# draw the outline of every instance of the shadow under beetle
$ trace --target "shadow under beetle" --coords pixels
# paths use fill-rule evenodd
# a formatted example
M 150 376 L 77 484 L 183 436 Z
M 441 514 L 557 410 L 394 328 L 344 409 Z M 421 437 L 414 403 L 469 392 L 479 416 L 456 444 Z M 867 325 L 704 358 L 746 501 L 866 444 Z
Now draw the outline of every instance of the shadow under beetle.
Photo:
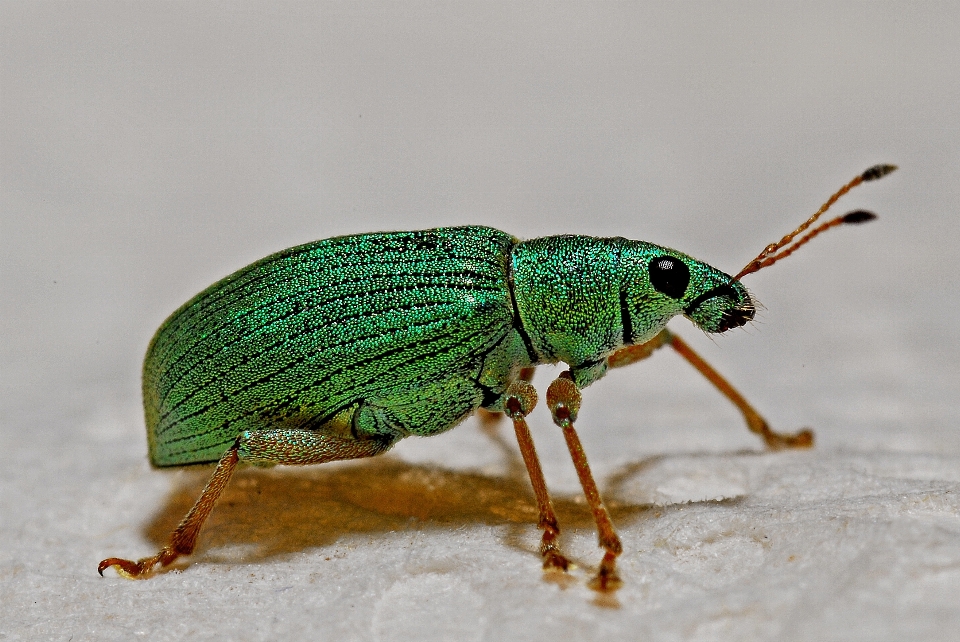
M 883 177 L 896 166 L 878 164 L 844 186 L 801 226 L 765 250 L 734 277 L 674 250 L 635 240 L 565 235 L 522 241 L 495 229 L 477 226 L 343 236 L 298 246 L 264 258 L 210 286 L 171 315 L 153 337 L 143 368 L 143 390 L 150 459 L 158 467 L 219 461 L 199 499 L 155 556 L 134 561 L 110 557 L 99 564 L 99 573 L 112 566 L 124 577 L 139 578 L 193 551 L 199 531 L 240 460 L 257 465 L 304 465 L 379 455 L 407 435 L 430 436 L 450 429 L 481 408 L 511 418 L 538 504 L 543 568 L 566 570 L 570 564 L 558 546 L 559 528 L 525 418 L 537 404 L 537 393 L 529 381 L 537 364 L 564 362 L 570 367 L 547 388 L 546 401 L 555 424 L 562 430 L 605 551 L 592 587 L 604 591 L 620 585 L 615 562 L 623 548 L 601 499 L 574 426 L 581 401 L 580 391 L 612 369 L 641 360 L 668 344 L 693 365 L 741 410 L 750 430 L 762 436 L 769 448 L 807 448 L 814 443 L 809 429 L 792 435 L 775 433 L 738 392 L 665 326 L 671 318 L 681 313 L 706 333 L 724 332 L 753 320 L 756 307 L 739 279 L 783 258 L 829 227 L 871 220 L 875 215 L 857 210 L 810 228 L 837 199 L 859 183 Z

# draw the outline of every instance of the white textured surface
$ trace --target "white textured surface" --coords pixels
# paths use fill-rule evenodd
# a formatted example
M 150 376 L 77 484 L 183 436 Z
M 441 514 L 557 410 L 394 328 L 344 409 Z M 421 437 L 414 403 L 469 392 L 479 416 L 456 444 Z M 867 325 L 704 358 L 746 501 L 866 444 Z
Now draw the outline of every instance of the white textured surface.
M 957 337 L 960 218 L 960 11 L 955 4 L 553 4 L 8 3 L 0 13 L 0 640 L 66 639 L 409 640 L 960 640 L 960 342 Z M 878 223 L 833 233 L 747 283 L 767 308 L 753 327 L 710 341 L 681 320 L 672 325 L 783 430 L 811 424 L 820 440 L 812 452 L 764 454 L 725 402 L 677 356 L 663 352 L 588 389 L 578 429 L 623 540 L 623 590 L 604 598 L 585 587 L 600 552 L 560 436 L 540 407 L 530 421 L 577 569 L 560 581 L 539 571 L 535 513 L 508 426 L 491 438 L 472 421 L 440 437 L 403 443 L 385 458 L 358 463 L 238 473 L 200 540 L 199 553 L 172 571 L 139 583 L 95 574 L 104 556 L 151 554 L 198 494 L 208 470 L 153 471 L 147 466 L 139 396 L 138 365 L 151 334 L 166 315 L 198 290 L 244 264 L 290 244 L 350 232 L 469 223 L 491 224 L 524 237 L 565 232 L 640 238 L 669 245 L 733 271 L 814 209 L 838 185 L 877 161 L 899 163 L 902 170 L 845 198 L 839 210 L 867 207 L 881 215 Z M 546 369 L 534 381 L 541 391 L 556 372 Z

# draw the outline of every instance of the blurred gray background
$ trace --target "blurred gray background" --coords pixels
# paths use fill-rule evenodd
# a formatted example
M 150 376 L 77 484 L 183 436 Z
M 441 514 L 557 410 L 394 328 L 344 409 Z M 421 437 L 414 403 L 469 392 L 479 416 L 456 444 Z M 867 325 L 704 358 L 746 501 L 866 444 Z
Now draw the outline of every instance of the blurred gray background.
M 100 556 L 152 552 L 137 523 L 161 505 L 172 478 L 147 469 L 139 393 L 139 367 L 150 336 L 168 314 L 208 284 L 271 252 L 306 241 L 348 233 L 465 224 L 492 225 L 524 238 L 561 233 L 627 236 L 674 247 L 732 273 L 813 212 L 836 189 L 875 162 L 897 163 L 899 172 L 855 190 L 838 204 L 837 212 L 866 207 L 881 217 L 867 226 L 833 231 L 784 262 L 745 281 L 765 307 L 754 325 L 721 337 L 706 337 L 681 319 L 671 325 L 738 386 L 779 429 L 813 426 L 821 453 L 898 453 L 939 457 L 954 467 L 960 454 L 958 255 L 960 190 L 960 5 L 954 2 L 697 3 L 621 2 L 392 3 L 287 2 L 2 2 L 0 6 L 0 496 L 4 557 L 0 565 L 0 611 L 29 603 L 19 583 L 25 576 L 74 574 L 94 594 L 120 581 L 90 577 Z M 599 479 L 641 458 L 667 453 L 723 453 L 760 448 L 733 411 L 689 366 L 667 353 L 613 374 L 587 391 L 579 428 Z M 395 458 L 456 469 L 480 469 L 499 455 L 472 425 L 431 440 L 400 445 Z M 546 414 L 537 414 L 534 431 L 551 487 L 575 494 L 576 478 Z M 538 579 L 537 560 L 528 555 L 521 570 Z M 28 628 L 33 616 L 19 610 L 13 620 Z M 46 593 L 52 605 L 73 587 Z M 542 391 L 556 370 L 534 380 Z

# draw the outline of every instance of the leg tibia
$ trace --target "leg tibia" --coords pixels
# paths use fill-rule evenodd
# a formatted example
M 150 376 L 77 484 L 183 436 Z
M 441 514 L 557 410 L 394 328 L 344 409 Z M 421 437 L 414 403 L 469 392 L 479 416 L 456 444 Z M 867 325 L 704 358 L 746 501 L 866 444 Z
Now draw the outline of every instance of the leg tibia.
M 511 417 L 514 424 L 516 434 L 522 457 L 528 472 L 538 506 L 539 515 L 538 526 L 543 532 L 540 548 L 544 569 L 553 568 L 565 570 L 569 567 L 569 562 L 560 551 L 558 539 L 560 531 L 558 521 L 549 496 L 542 470 L 527 423 L 522 416 Z
M 591 587 L 604 591 L 617 589 L 621 583 L 616 571 L 616 558 L 622 551 L 622 545 L 602 500 L 588 463 L 584 450 L 574 427 L 574 422 L 580 406 L 581 395 L 569 372 L 565 372 L 549 386 L 547 393 L 547 402 L 556 425 L 562 428 L 565 440 L 587 501 L 597 526 L 599 544 L 605 551 L 597 576 L 591 583 Z
M 238 461 L 238 447 L 236 443 L 221 458 L 213 475 L 202 492 L 200 497 L 171 535 L 169 544 L 163 548 L 154 556 L 140 559 L 136 562 L 119 558 L 107 558 L 98 565 L 98 572 L 103 576 L 103 571 L 113 565 L 119 574 L 130 579 L 134 579 L 149 576 L 156 566 L 167 566 L 180 556 L 192 553 L 201 528 L 233 473 Z
M 566 570 L 569 566 L 569 562 L 560 551 L 558 539 L 560 531 L 557 518 L 550 499 L 541 467 L 525 417 L 537 404 L 537 393 L 528 381 L 521 379 L 512 383 L 504 396 L 503 405 L 505 414 L 513 421 L 519 448 L 533 488 L 539 511 L 538 527 L 543 531 L 540 548 L 544 569 Z
M 671 346 L 703 375 L 725 396 L 740 410 L 750 430 L 758 434 L 764 439 L 767 446 L 774 450 L 786 448 L 807 448 L 812 447 L 814 440 L 812 431 L 806 429 L 794 434 L 777 433 L 771 430 L 763 418 L 730 383 L 708 364 L 682 340 L 678 336 L 670 334 L 669 341 Z
M 240 460 L 255 464 L 277 464 L 300 465 L 374 456 L 388 450 L 393 441 L 373 439 L 353 439 L 329 436 L 316 431 L 291 429 L 245 431 L 234 445 L 224 454 L 198 500 L 171 535 L 169 543 L 155 555 L 135 562 L 119 558 L 109 558 L 102 561 L 97 569 L 101 573 L 112 565 L 120 575 L 131 579 L 149 576 L 157 566 L 167 566 L 179 557 L 193 552 L 200 531 Z

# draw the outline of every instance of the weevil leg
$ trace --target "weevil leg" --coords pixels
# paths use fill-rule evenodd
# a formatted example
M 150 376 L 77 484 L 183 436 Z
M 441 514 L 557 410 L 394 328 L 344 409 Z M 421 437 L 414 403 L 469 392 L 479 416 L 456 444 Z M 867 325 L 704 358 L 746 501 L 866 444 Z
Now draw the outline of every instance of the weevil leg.
M 793 434 L 778 433 L 771 430 L 766 421 L 729 382 L 708 364 L 682 340 L 677 336 L 665 330 L 660 335 L 666 334 L 668 342 L 674 350 L 682 356 L 702 374 L 725 396 L 741 411 L 749 429 L 763 438 L 768 448 L 775 450 L 787 448 L 809 448 L 813 446 L 814 436 L 810 429 L 805 429 Z
M 558 539 L 560 532 L 558 521 L 550 498 L 531 434 L 525 418 L 533 409 L 538 401 L 536 391 L 528 381 L 518 380 L 511 384 L 505 395 L 504 412 L 513 422 L 521 454 L 529 475 L 538 506 L 539 513 L 538 528 L 543 531 L 540 548 L 544 569 L 555 569 L 564 571 L 569 568 L 570 562 L 560 551 Z
M 547 391 L 547 403 L 555 424 L 561 428 L 586 498 L 597 524 L 599 544 L 605 551 L 596 577 L 590 583 L 591 588 L 601 591 L 615 591 L 622 583 L 616 571 L 616 558 L 622 553 L 622 545 L 599 493 L 574 425 L 581 402 L 581 394 L 573 380 L 571 373 L 567 370 L 551 383 Z
M 276 429 L 244 432 L 220 459 L 214 472 L 197 501 L 170 536 L 170 541 L 154 556 L 141 559 L 135 562 L 120 558 L 107 558 L 98 565 L 99 574 L 113 565 L 121 576 L 131 579 L 147 577 L 158 567 L 166 567 L 178 558 L 192 553 L 201 529 L 233 473 L 239 460 L 257 464 L 274 464 L 303 465 L 375 456 L 389 449 L 394 440 L 384 439 L 350 439 L 330 436 L 318 431 L 297 429 Z
M 234 471 L 239 459 L 238 451 L 239 440 L 222 456 L 213 475 L 206 485 L 197 501 L 170 536 L 170 542 L 154 556 L 140 559 L 136 562 L 119 558 L 109 558 L 99 562 L 98 571 L 102 577 L 104 569 L 114 566 L 120 575 L 132 579 L 148 576 L 157 565 L 166 566 L 182 555 L 189 555 L 193 551 L 200 530 Z
M 643 343 L 628 346 L 620 349 L 615 352 L 607 358 L 608 367 L 613 368 L 617 368 L 626 366 L 650 357 L 657 350 L 670 342 L 672 335 L 668 330 L 664 329 L 651 339 Z
M 502 413 L 479 408 L 477 411 L 477 417 L 481 425 L 483 431 L 492 436 L 503 415 Z M 535 372 L 535 367 L 526 367 L 521 369 L 518 378 L 519 380 L 527 383 L 531 382 Z

